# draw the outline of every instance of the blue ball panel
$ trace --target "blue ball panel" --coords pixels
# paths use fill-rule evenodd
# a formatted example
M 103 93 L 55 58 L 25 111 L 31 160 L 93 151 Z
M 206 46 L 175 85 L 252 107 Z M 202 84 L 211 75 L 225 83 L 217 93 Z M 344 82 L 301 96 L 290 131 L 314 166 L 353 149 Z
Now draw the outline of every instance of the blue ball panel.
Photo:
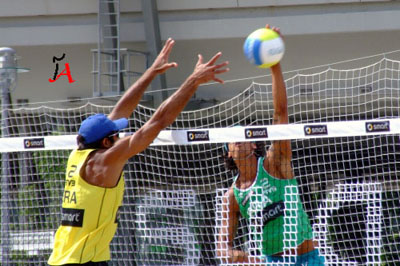
M 260 48 L 262 41 L 258 39 L 248 38 L 247 38 L 245 42 L 243 47 L 244 53 L 247 59 L 252 63 L 256 65 L 262 65 L 262 63 L 260 53 Z

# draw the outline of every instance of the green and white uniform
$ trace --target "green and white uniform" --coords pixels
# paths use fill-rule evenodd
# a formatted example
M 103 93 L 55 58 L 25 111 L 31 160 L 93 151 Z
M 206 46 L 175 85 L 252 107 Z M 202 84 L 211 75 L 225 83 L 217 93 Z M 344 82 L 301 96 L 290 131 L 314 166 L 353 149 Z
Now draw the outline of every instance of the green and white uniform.
M 297 186 L 297 179 L 278 179 L 270 175 L 263 167 L 264 158 L 258 158 L 258 167 L 256 179 L 250 187 L 244 190 L 236 188 L 236 179 L 233 187 L 234 195 L 238 203 L 242 216 L 249 220 L 250 218 L 250 202 L 263 205 L 258 215 L 262 215 L 263 219 L 262 246 L 262 251 L 263 255 L 268 256 L 279 253 L 283 251 L 284 226 L 285 192 L 285 187 L 289 185 Z M 297 246 L 304 242 L 305 240 L 312 239 L 312 229 L 308 217 L 303 208 L 301 201 L 299 199 L 297 205 L 298 209 L 297 218 Z

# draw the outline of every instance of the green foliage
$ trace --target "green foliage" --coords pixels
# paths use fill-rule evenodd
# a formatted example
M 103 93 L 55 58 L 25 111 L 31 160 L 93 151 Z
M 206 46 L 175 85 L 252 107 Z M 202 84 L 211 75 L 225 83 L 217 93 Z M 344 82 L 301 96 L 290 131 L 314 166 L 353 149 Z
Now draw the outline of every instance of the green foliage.
M 11 157 L 9 168 L 12 176 L 8 183 L 8 194 L 7 198 L 9 207 L 5 212 L 9 217 L 9 230 L 11 245 L 9 256 L 14 265 L 23 265 L 26 261 L 31 265 L 40 265 L 45 263 L 51 250 L 46 248 L 37 250 L 33 253 L 30 249 L 26 250 L 27 244 L 31 248 L 41 244 L 50 244 L 50 239 L 32 238 L 32 234 L 37 236 L 41 231 L 45 234 L 55 231 L 59 225 L 62 195 L 64 185 L 65 173 L 65 169 L 70 151 L 66 150 L 46 150 L 42 151 L 27 151 L 8 155 Z
M 382 241 L 383 247 L 381 259 L 384 265 L 393 265 L 400 261 L 400 252 L 399 254 L 400 246 L 400 210 L 398 205 L 400 196 L 400 191 L 388 191 L 383 194 L 383 200 L 382 207 L 384 210 L 383 215 L 383 224 Z
M 353 259 L 361 260 L 358 263 L 363 263 L 366 261 L 361 261 L 366 255 L 365 231 L 365 227 L 366 219 L 364 214 L 366 206 L 361 208 L 354 206 L 349 207 L 343 204 L 339 210 L 334 210 L 331 217 L 327 220 L 329 225 L 328 230 L 328 238 L 330 243 L 332 243 L 335 251 L 340 257 L 345 258 L 350 257 L 351 254 L 362 254 Z M 398 204 L 400 196 L 400 191 L 387 191 L 382 193 L 382 233 L 381 231 L 382 239 L 381 259 L 382 265 L 397 265 L 396 263 L 400 261 L 400 210 Z
M 55 229 L 58 225 L 57 221 L 61 203 L 62 191 L 64 182 L 65 170 L 69 151 L 58 151 L 35 151 L 32 155 L 33 163 L 32 167 L 37 174 L 32 176 L 31 180 L 28 179 L 28 183 L 22 185 L 19 191 L 20 217 L 24 217 L 24 222 L 21 229 L 30 230 L 40 230 Z

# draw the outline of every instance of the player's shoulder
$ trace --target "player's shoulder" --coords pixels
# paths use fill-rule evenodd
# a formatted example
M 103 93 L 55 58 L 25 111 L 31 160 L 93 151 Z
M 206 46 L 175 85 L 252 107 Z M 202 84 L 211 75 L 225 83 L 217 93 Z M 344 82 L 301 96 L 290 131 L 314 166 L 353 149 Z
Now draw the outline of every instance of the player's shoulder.
M 234 188 L 233 190 L 234 185 L 231 185 L 226 192 L 225 195 L 229 196 L 233 196 L 234 194 Z
M 225 196 L 228 201 L 232 203 L 235 202 L 236 202 L 236 198 L 234 192 L 234 185 L 232 185 L 232 187 L 231 185 L 227 191 L 226 190 Z
M 231 201 L 233 198 L 234 200 L 234 194 L 233 185 L 229 187 L 227 191 L 226 191 L 224 195 L 226 200 Z

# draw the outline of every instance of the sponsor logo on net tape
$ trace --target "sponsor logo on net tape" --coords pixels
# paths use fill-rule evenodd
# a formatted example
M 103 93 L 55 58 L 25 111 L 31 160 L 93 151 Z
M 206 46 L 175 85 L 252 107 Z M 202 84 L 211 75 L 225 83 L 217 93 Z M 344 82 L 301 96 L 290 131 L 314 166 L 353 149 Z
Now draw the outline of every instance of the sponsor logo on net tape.
M 201 141 L 209 141 L 209 132 L 208 130 L 206 131 L 187 131 L 187 138 L 188 142 Z

